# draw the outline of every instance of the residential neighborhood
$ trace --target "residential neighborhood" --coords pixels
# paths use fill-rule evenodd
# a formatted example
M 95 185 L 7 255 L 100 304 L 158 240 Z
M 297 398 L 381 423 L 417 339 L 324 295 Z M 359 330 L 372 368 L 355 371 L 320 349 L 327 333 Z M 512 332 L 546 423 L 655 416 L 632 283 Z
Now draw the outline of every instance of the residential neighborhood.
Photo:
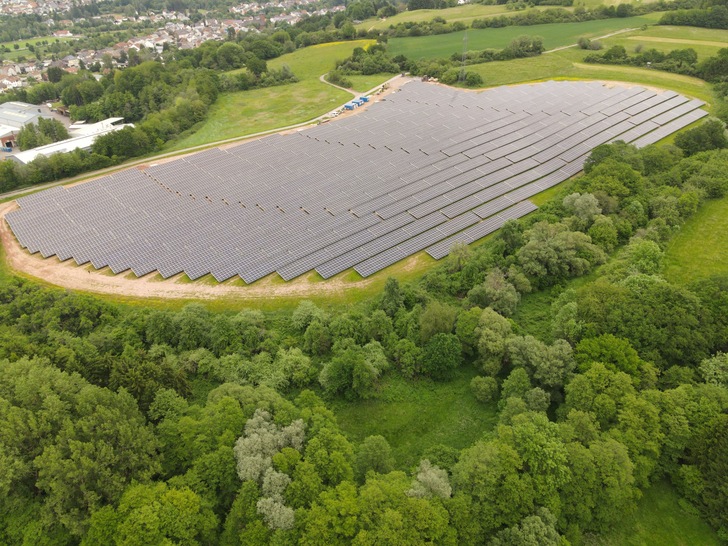
M 60 13 L 68 11 L 75 6 L 90 4 L 92 0 L 44 0 L 36 2 L 31 0 L 3 0 L 0 4 L 0 14 L 5 15 L 18 15 L 27 14 L 46 15 L 54 13 Z
M 284 23 L 294 24 L 307 17 L 346 10 L 344 6 L 322 7 L 320 1 L 306 0 L 298 1 L 284 0 L 280 2 L 248 3 L 240 4 L 229 9 L 231 18 L 208 18 L 195 22 L 185 13 L 173 11 L 142 14 L 132 17 L 117 14 L 96 16 L 92 19 L 110 19 L 116 26 L 131 21 L 153 23 L 159 25 L 157 29 L 144 35 L 138 35 L 107 48 L 97 50 L 85 49 L 58 59 L 51 58 L 40 60 L 29 55 L 23 60 L 5 60 L 0 67 L 0 93 L 27 85 L 42 79 L 43 72 L 53 65 L 72 73 L 97 63 L 104 68 L 122 68 L 126 66 L 127 53 L 131 50 L 146 50 L 160 54 L 168 47 L 173 46 L 182 49 L 194 49 L 209 40 L 224 40 L 229 37 L 231 32 L 239 33 L 258 32 L 262 27 Z M 64 11 L 72 4 L 63 0 L 41 3 L 13 0 L 0 4 L 0 14 L 44 13 L 49 5 L 54 5 L 53 11 Z M 69 28 L 60 28 L 53 32 L 52 38 L 65 39 L 79 38 Z M 62 20 L 57 23 L 50 18 L 45 22 L 50 25 L 71 27 L 76 21 Z

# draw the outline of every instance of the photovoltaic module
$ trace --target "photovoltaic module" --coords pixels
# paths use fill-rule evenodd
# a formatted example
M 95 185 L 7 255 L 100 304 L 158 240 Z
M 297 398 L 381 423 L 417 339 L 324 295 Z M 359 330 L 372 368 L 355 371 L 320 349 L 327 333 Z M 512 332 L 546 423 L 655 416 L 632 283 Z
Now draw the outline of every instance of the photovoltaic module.
M 413 81 L 360 113 L 286 135 L 274 135 L 223 149 L 215 148 L 142 170 L 132 169 L 71 187 L 57 187 L 18 199 L 19 208 L 5 217 L 21 245 L 32 253 L 110 268 L 115 274 L 131 269 L 138 277 L 156 271 L 166 278 L 184 271 L 192 280 L 210 273 L 220 282 L 238 274 L 247 284 L 276 271 L 286 281 L 314 269 L 326 279 L 352 267 L 365 277 L 424 249 L 437 260 L 447 255 L 454 242 L 471 243 L 499 229 L 508 219 L 521 217 L 537 208 L 527 199 L 579 173 L 592 149 L 601 144 L 622 139 L 640 147 L 653 143 L 707 115 L 700 100 L 691 100 L 671 91 L 658 92 L 639 87 L 615 87 L 596 82 L 556 82 L 496 88 L 476 93 Z

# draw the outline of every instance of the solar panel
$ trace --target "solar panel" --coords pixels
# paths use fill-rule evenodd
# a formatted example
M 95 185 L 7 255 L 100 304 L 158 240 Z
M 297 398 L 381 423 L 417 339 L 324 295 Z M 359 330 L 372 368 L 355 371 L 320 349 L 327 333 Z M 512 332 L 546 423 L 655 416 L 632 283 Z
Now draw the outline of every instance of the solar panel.
M 653 143 L 707 115 L 701 101 L 638 87 L 623 88 L 592 82 L 548 82 L 468 93 L 414 81 L 359 114 L 286 135 L 274 135 L 223 148 L 210 149 L 141 170 L 130 169 L 71 187 L 56 187 L 17 199 L 18 208 L 5 216 L 20 244 L 31 252 L 123 272 L 130 269 L 139 276 L 157 271 L 165 278 L 184 272 L 192 279 L 211 273 L 220 282 L 237 274 L 250 283 L 275 271 L 287 281 L 314 268 L 326 278 L 353 266 L 364 277 L 422 249 L 437 259 L 447 255 L 453 242 L 471 243 L 498 229 L 508 218 L 517 218 L 535 209 L 528 198 L 580 172 L 591 150 L 599 144 L 620 139 L 641 146 Z

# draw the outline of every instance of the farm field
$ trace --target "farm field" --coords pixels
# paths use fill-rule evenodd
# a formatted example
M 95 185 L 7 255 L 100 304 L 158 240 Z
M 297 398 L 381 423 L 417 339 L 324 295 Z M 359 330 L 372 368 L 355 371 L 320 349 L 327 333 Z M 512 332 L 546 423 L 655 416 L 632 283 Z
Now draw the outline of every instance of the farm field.
M 352 95 L 320 81 L 319 77 L 334 67 L 336 60 L 347 58 L 355 47 L 364 47 L 375 42 L 371 39 L 318 45 L 291 53 L 268 62 L 270 68 L 278 69 L 285 65 L 289 66 L 300 81 L 294 84 L 223 94 L 212 107 L 205 122 L 191 135 L 174 143 L 167 151 L 177 150 L 222 140 L 270 130 L 307 121 L 326 113 L 347 101 Z M 392 75 L 365 76 L 357 83 L 362 87 L 370 88 L 389 79 Z
M 612 6 L 616 6 L 620 4 L 625 3 L 637 5 L 657 2 L 659 0 L 633 0 L 625 2 L 621 0 L 576 0 L 573 5 L 576 7 L 581 6 L 586 8 L 591 9 L 595 8 L 601 5 Z
M 354 48 L 361 47 L 365 48 L 375 43 L 375 40 L 354 40 L 356 41 L 336 42 L 321 44 L 298 50 L 269 61 L 267 65 L 271 68 L 278 69 L 285 65 L 289 66 L 301 81 L 308 79 L 317 79 L 323 74 L 334 68 L 336 60 L 342 60 L 351 55 Z
M 528 26 L 516 26 L 493 29 L 473 29 L 449 34 L 408 38 L 394 38 L 389 41 L 389 50 L 392 55 L 402 54 L 413 59 L 448 57 L 454 53 L 462 53 L 464 40 L 467 33 L 467 50 L 500 49 L 505 47 L 515 38 L 522 35 L 542 36 L 546 50 L 575 44 L 579 37 L 594 38 L 624 29 L 635 28 L 655 23 L 660 17 L 660 13 L 653 13 L 645 16 L 591 21 L 576 23 L 558 23 Z
M 615 45 L 622 45 L 630 55 L 634 53 L 637 46 L 641 46 L 643 50 L 654 49 L 666 53 L 675 49 L 691 48 L 695 50 L 700 60 L 716 54 L 718 50 L 728 46 L 728 30 L 705 29 L 692 27 L 652 26 L 644 30 L 638 30 L 622 34 L 601 40 L 605 49 Z
M 494 427 L 497 421 L 495 404 L 482 404 L 475 399 L 469 386 L 470 380 L 478 373 L 468 366 L 460 370 L 453 380 L 441 383 L 424 380 L 414 382 L 393 376 L 386 379 L 376 399 L 350 401 L 338 400 L 331 405 L 341 427 L 353 441 L 359 442 L 368 436 L 379 434 L 385 437 L 391 446 L 398 468 L 407 469 L 416 465 L 427 448 L 439 444 L 458 449 L 471 445 Z
M 707 201 L 691 219 L 683 225 L 680 231 L 672 240 L 666 252 L 665 275 L 670 281 L 686 284 L 694 280 L 720 274 L 728 274 L 728 247 L 726 243 L 726 233 L 728 233 L 728 196 L 721 199 Z
M 491 17 L 499 15 L 507 15 L 517 13 L 512 10 L 508 10 L 504 5 L 465 4 L 460 6 L 438 10 L 439 9 L 428 9 L 402 12 L 394 16 L 384 19 L 372 18 L 359 23 L 356 28 L 370 30 L 370 29 L 383 30 L 400 23 L 428 21 L 436 17 L 442 18 L 449 22 L 462 22 L 469 25 L 474 19 Z

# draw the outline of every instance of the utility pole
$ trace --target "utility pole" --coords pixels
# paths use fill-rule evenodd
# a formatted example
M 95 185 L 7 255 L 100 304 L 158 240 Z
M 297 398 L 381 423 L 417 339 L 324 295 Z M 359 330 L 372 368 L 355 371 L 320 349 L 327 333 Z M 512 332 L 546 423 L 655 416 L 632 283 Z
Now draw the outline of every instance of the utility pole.
M 468 36 L 468 32 L 466 28 L 463 41 L 462 65 L 458 80 L 462 83 L 465 79 L 465 77 L 466 69 L 465 71 L 466 61 L 467 44 Z

